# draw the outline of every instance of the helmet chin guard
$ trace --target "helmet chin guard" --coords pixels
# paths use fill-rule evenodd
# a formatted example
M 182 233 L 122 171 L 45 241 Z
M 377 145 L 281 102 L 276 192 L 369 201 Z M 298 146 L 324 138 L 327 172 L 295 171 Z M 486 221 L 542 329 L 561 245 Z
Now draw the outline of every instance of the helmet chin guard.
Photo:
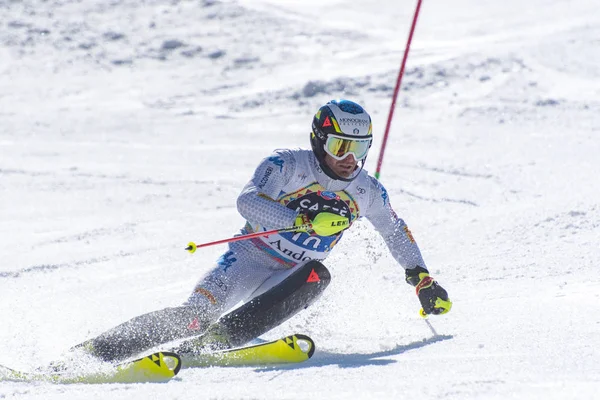
M 368 148 L 370 148 L 372 141 L 372 125 L 370 116 L 361 106 L 354 102 L 347 100 L 331 100 L 326 104 L 319 108 L 313 119 L 312 126 L 312 131 L 310 135 L 311 146 L 319 165 L 325 174 L 332 179 L 350 182 L 356 178 L 364 166 L 366 159 L 366 154 L 359 162 L 359 164 L 353 174 L 347 178 L 338 175 L 325 163 L 326 152 L 325 147 L 330 134 L 343 139 L 361 141 L 368 140 Z

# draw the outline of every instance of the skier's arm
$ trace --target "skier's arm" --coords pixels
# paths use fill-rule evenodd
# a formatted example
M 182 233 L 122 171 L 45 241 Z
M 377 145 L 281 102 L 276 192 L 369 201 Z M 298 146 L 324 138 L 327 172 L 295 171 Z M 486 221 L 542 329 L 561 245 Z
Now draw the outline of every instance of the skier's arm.
M 276 201 L 283 188 L 292 178 L 296 168 L 296 162 L 291 151 L 279 150 L 263 160 L 255 171 L 253 176 L 243 189 L 237 200 L 238 212 L 248 221 L 252 224 L 257 224 L 268 229 L 277 229 L 293 226 L 298 212 L 282 205 Z
M 371 178 L 371 194 L 369 204 L 365 215 L 384 239 L 393 256 L 405 270 L 405 276 L 406 282 L 415 287 L 417 295 L 422 306 L 421 313 L 424 317 L 429 314 L 444 314 L 450 311 L 452 304 L 445 289 L 430 276 L 417 244 L 406 224 L 402 219 L 398 217 L 392 208 L 385 188 L 373 178 Z
M 398 217 L 392 208 L 389 201 L 387 192 L 381 183 L 370 176 L 371 181 L 370 190 L 369 205 L 365 213 L 365 217 L 370 221 L 383 238 L 392 255 L 401 266 L 405 269 L 413 269 L 417 267 L 427 268 L 423 259 L 419 248 L 404 220 Z

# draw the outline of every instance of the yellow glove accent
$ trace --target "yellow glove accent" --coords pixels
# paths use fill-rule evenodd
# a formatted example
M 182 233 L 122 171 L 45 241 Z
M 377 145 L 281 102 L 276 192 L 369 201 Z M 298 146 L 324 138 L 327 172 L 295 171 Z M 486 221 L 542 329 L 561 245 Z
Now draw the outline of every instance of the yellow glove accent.
M 435 315 L 440 315 L 448 313 L 451 309 L 453 303 L 449 300 L 446 301 L 440 298 L 437 298 L 435 304 L 435 308 L 437 309 L 441 309 L 442 311 Z M 424 309 L 422 307 L 419 312 L 420 316 L 425 319 L 428 318 L 429 314 L 425 313 Z
M 321 236 L 330 236 L 338 233 L 349 227 L 349 218 L 327 212 L 322 212 L 317 214 L 312 221 L 304 214 L 299 214 L 296 219 L 295 226 L 301 227 L 300 231 L 304 231 L 310 234 L 316 233 L 314 234 Z M 308 224 L 309 229 L 303 228 Z
M 444 300 L 438 297 L 436 300 L 435 304 L 435 308 L 443 310 L 438 314 L 445 314 L 449 312 L 451 310 L 453 302 L 448 299 L 449 300 Z

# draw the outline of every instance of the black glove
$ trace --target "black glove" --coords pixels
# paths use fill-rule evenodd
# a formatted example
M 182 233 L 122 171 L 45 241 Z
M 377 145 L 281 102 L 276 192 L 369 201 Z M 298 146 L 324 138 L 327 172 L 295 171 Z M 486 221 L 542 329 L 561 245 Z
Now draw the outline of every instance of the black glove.
M 407 282 L 416 288 L 416 293 L 421 303 L 422 307 L 420 314 L 424 317 L 430 314 L 438 315 L 440 314 L 444 314 L 450 311 L 452 304 L 448 297 L 447 291 L 440 286 L 429 274 L 427 270 L 421 267 L 417 267 L 413 269 L 407 269 L 405 272 Z

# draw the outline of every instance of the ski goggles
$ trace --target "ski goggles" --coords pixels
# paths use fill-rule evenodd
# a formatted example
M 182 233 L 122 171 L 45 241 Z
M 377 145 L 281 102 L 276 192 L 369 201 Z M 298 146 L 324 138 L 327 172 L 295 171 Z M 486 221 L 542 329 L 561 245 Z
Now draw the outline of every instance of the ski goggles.
M 341 160 L 345 158 L 352 153 L 358 162 L 366 157 L 371 144 L 371 138 L 352 139 L 329 134 L 324 149 L 330 156 L 337 160 Z

